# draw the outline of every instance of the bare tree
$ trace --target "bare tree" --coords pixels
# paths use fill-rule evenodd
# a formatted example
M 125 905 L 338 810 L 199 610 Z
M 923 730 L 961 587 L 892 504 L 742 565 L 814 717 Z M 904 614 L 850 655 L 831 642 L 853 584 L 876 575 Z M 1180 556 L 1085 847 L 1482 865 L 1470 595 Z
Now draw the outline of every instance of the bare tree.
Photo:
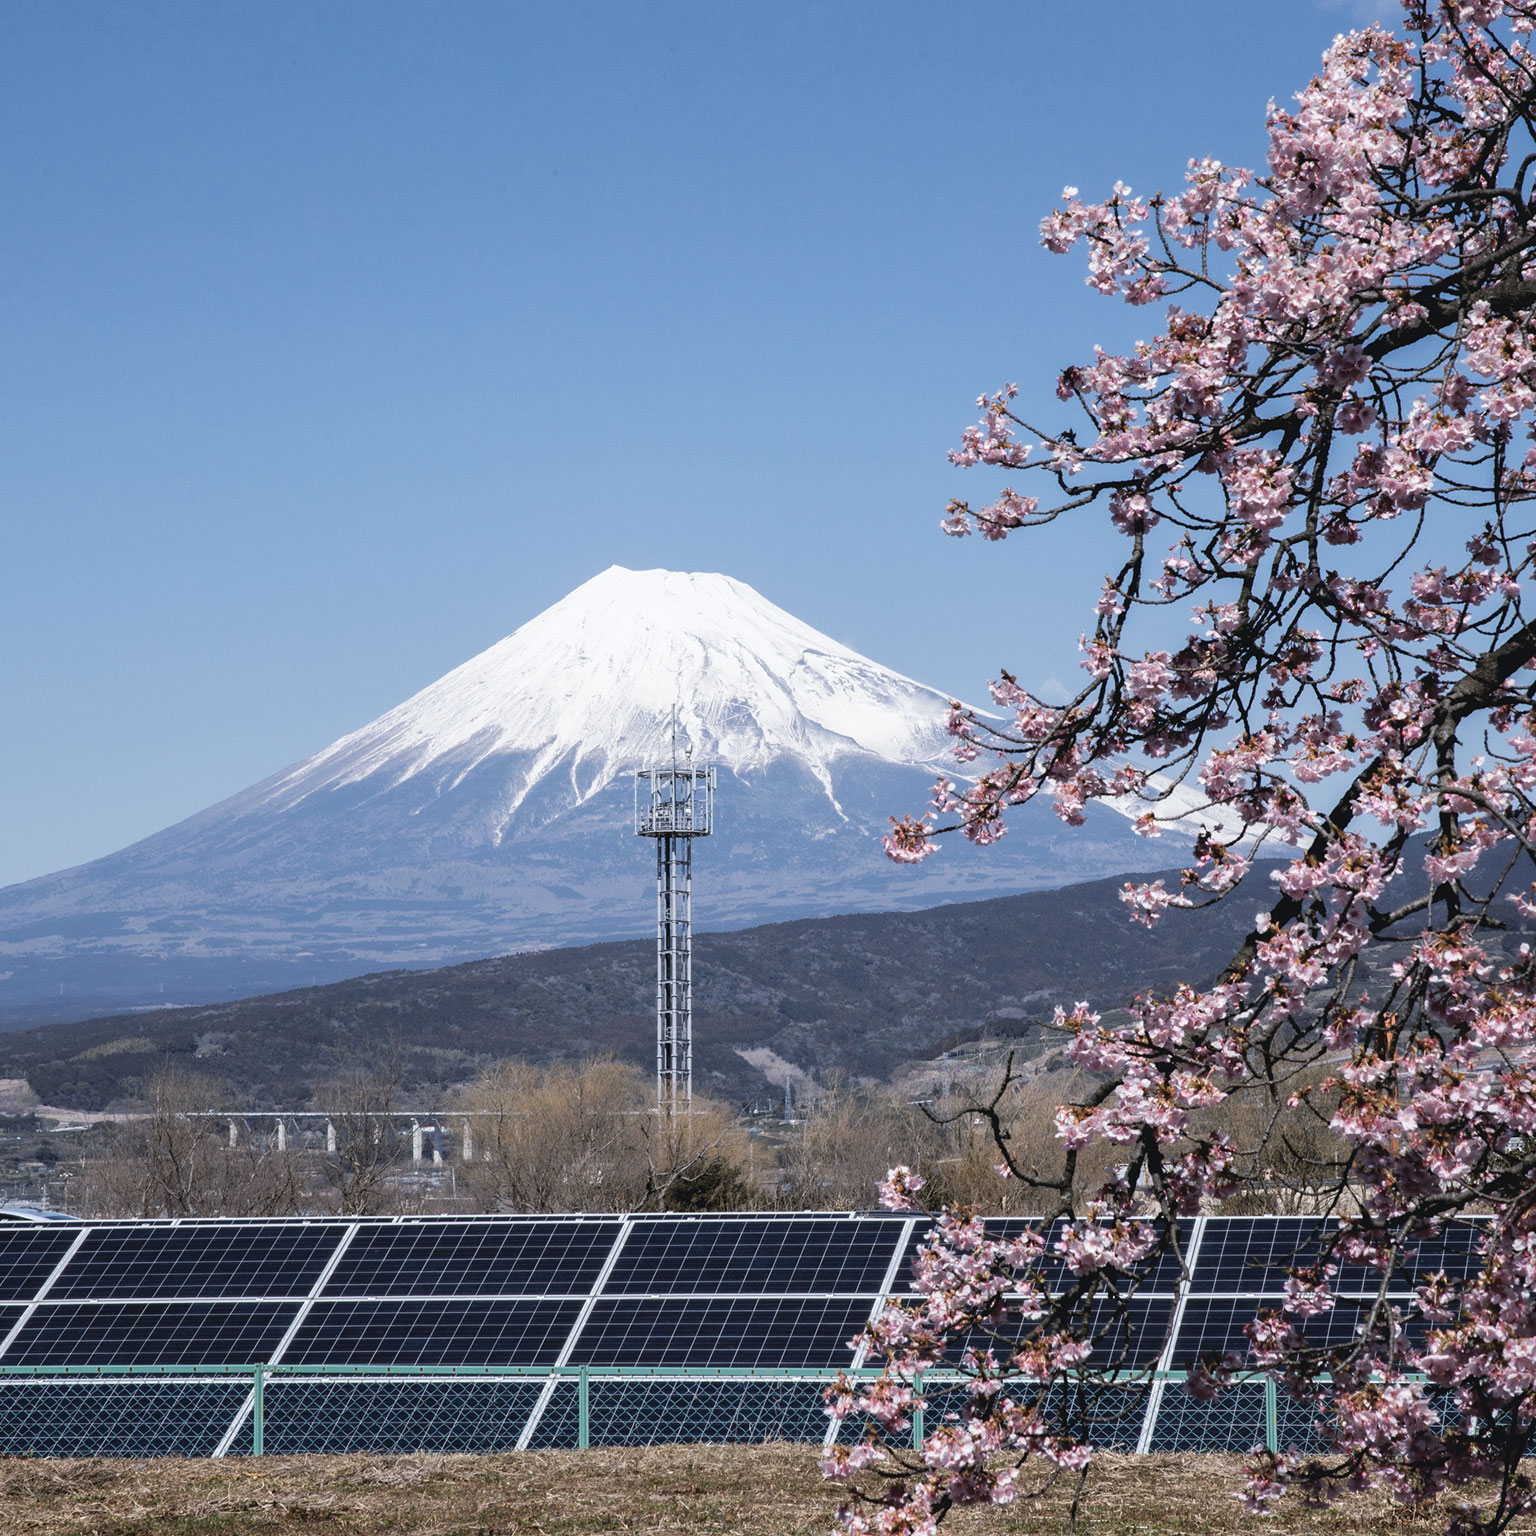
M 464 1182 L 487 1208 L 533 1211 L 628 1208 L 644 1188 L 644 1173 L 628 1152 L 626 1116 L 643 1106 L 635 1073 L 609 1060 L 596 1060 L 575 1068 L 539 1069 L 522 1062 L 504 1062 L 488 1070 L 465 1094 L 465 1106 L 478 1112 L 482 1158 L 464 1169 Z
M 179 1217 L 216 1215 L 265 1216 L 298 1213 L 303 1205 L 295 1153 L 246 1138 L 234 1138 L 212 1114 L 223 1096 L 219 1081 L 168 1065 L 150 1082 L 145 1113 L 120 1122 L 111 1139 L 108 1155 L 88 1165 L 83 1199 L 86 1209 L 93 1214 Z
M 865 1207 L 886 1170 L 897 1162 L 921 1168 L 928 1177 L 934 1173 L 941 1138 L 934 1125 L 919 1106 L 891 1092 L 865 1086 L 853 1087 L 837 1079 L 827 1090 L 803 1106 L 802 1123 L 785 1138 L 779 1153 L 781 1176 L 779 1204 L 796 1209 Z
M 749 1172 L 750 1159 L 746 1132 L 719 1108 L 706 1102 L 693 1104 L 686 1111 L 675 1114 L 665 1112 L 648 1114 L 637 1121 L 644 1144 L 647 1176 L 644 1194 L 633 1208 L 651 1210 L 719 1210 L 753 1208 L 763 1202 L 763 1187 Z
M 396 1109 L 401 1079 L 399 1056 L 392 1047 L 376 1065 L 360 1066 L 332 1082 L 319 1095 L 320 1105 L 327 1115 L 327 1143 L 319 1168 L 330 1207 L 343 1215 L 369 1215 L 397 1209 L 400 1203 L 392 1175 L 402 1156 L 401 1139 L 390 1118 Z
M 746 1134 L 718 1109 L 701 1103 L 684 1117 L 657 1116 L 648 1078 L 635 1069 L 603 1057 L 575 1066 L 542 1070 L 520 1062 L 504 1062 L 485 1073 L 465 1095 L 465 1106 L 478 1112 L 484 1152 L 463 1169 L 464 1184 L 488 1208 L 532 1211 L 715 1208 L 755 1203 L 754 1187 L 747 1176 Z

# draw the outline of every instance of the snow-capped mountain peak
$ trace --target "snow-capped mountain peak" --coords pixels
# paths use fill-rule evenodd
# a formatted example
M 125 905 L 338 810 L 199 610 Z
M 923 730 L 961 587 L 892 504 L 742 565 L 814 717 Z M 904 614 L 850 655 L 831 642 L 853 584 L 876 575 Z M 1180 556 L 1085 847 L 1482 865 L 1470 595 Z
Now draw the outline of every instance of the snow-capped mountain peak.
M 731 926 L 793 916 L 890 909 L 1047 886 L 1168 862 L 1175 850 L 1138 839 L 1124 818 L 1095 807 L 1087 827 L 1064 829 L 1042 797 L 1010 817 L 1010 835 L 994 849 L 954 839 L 918 869 L 893 866 L 879 846 L 891 816 L 924 806 L 936 772 L 953 771 L 944 694 L 883 667 L 784 612 L 747 585 L 723 575 L 611 568 L 403 703 L 306 760 L 129 847 L 85 865 L 0 891 L 0 1009 L 19 1019 L 93 998 L 92 1010 L 236 995 L 400 965 L 423 966 L 523 949 L 640 934 L 654 922 L 653 849 L 634 835 L 632 771 L 670 756 L 674 714 L 680 741 L 721 770 L 714 832 L 699 853 L 695 917 L 702 926 Z
M 574 776 L 582 800 L 606 787 L 616 777 L 670 753 L 672 728 L 702 758 L 744 776 L 786 757 L 803 765 L 831 792 L 830 768 L 841 756 L 866 755 L 894 764 L 939 768 L 947 758 L 944 695 L 875 663 L 795 618 L 740 581 L 721 574 L 628 570 L 615 564 L 503 639 L 376 720 L 265 786 L 270 802 L 291 805 L 314 793 L 383 775 L 396 784 L 439 768 L 459 777 L 493 757 L 527 757 L 529 785 L 561 764 Z

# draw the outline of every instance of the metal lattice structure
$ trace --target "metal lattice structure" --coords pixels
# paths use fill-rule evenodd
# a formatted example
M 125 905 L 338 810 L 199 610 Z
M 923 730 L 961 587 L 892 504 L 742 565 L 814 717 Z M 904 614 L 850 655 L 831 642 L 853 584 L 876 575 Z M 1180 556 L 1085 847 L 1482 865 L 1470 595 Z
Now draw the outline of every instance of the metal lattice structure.
M 513 1217 L 509 1216 L 0 1224 L 0 1454 L 125 1456 L 489 1450 L 704 1441 L 829 1440 L 821 1390 L 836 1374 L 877 1375 L 856 1337 L 885 1306 L 911 1298 L 911 1262 L 926 1233 L 922 1218 L 892 1213 Z M 1287 1266 L 1308 1260 L 1318 1223 L 1302 1218 L 1205 1218 L 1185 1221 L 1180 1234 L 1190 1273 L 1166 1261 L 1132 1301 L 1131 1322 L 1100 1341 L 1100 1359 L 1124 1348 L 1122 1381 L 1109 1389 L 1052 1388 L 1046 1405 L 1084 1414 L 1094 1444 L 1133 1451 L 1320 1449 L 1323 1433 L 1311 1414 L 1259 1378 L 1238 1383 L 1209 1404 L 1190 1398 L 1181 1382 L 1199 1356 L 1243 1349 L 1243 1323 L 1279 1302 Z M 1391 1287 L 1403 1300 L 1434 1270 L 1463 1276 L 1477 1266 L 1477 1228 L 1469 1223 L 1423 1245 Z M 1348 1339 L 1374 1277 L 1345 1264 L 1337 1277 L 1338 1306 L 1304 1323 L 1318 1343 Z M 955 1373 L 936 1369 L 923 1379 L 914 1436 L 964 1401 Z M 848 1442 L 871 1427 L 850 1417 L 838 1432 Z M 1005 1237 L 1025 1224 L 1004 1218 L 988 1228 Z
M 691 862 L 693 839 L 712 833 L 715 768 L 674 761 L 671 766 L 640 770 L 636 776 L 636 833 L 656 840 L 658 908 L 657 953 L 657 1107 L 676 1113 L 685 1108 L 692 1098 Z

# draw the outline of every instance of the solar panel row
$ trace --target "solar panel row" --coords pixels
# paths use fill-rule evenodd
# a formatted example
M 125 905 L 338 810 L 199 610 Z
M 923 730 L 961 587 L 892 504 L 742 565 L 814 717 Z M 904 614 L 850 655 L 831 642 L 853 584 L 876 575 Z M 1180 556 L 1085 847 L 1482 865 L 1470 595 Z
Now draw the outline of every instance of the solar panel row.
M 625 1223 L 618 1219 L 480 1219 L 375 1222 L 291 1222 L 109 1223 L 91 1227 L 48 1293 L 52 1299 L 304 1298 L 350 1225 L 357 1227 L 353 1240 L 321 1291 L 323 1295 L 583 1294 L 589 1291 Z M 879 1288 L 904 1226 L 898 1217 L 866 1216 L 857 1218 L 633 1218 L 604 1290 L 619 1294 L 814 1292 L 866 1293 Z M 1190 1284 L 1192 1293 L 1278 1293 L 1285 1269 L 1316 1258 L 1318 1222 L 1299 1218 L 1206 1218 Z M 79 1228 L 17 1226 L 0 1230 L 0 1301 L 30 1299 L 77 1239 Z M 1477 1265 L 1478 1226 L 1462 1222 L 1417 1245 L 1394 1272 L 1392 1290 L 1404 1292 L 1437 1268 L 1462 1277 Z M 1172 1292 L 1179 1285 L 1179 1256 L 1170 1250 L 1138 1287 L 1145 1294 Z M 1341 1291 L 1375 1288 L 1376 1271 L 1344 1263 L 1336 1283 Z M 1029 1223 L 1004 1218 L 987 1223 L 990 1236 L 1017 1236 Z M 1041 1271 L 1056 1285 L 1068 1278 L 1058 1258 L 1048 1252 Z M 1180 1252 L 1190 1254 L 1195 1222 L 1180 1223 Z M 908 1259 L 928 1237 L 921 1227 L 906 1251 Z
M 834 1370 L 856 1363 L 852 1342 L 883 1297 L 903 1292 L 924 1229 L 899 1215 L 858 1216 L 480 1218 L 104 1224 L 0 1229 L 0 1368 L 248 1366 L 263 1361 L 312 1368 L 578 1366 L 670 1370 Z M 1124 1309 L 1095 1309 L 1093 1365 L 1105 1370 L 1188 1369 L 1201 1355 L 1243 1352 L 1245 1322 L 1278 1298 L 1286 1267 L 1316 1252 L 1317 1224 L 1304 1219 L 1206 1218 L 1180 1224 L 1179 1249 L 1191 1272 L 1182 1288 L 1179 1256 L 1167 1256 Z M 276 1439 L 297 1449 L 564 1443 L 573 1383 L 273 1378 L 267 1390 Z M 101 1391 L 0 1375 L 0 1451 L 80 1444 L 121 1446 L 104 1454 L 151 1454 L 179 1439 L 171 1421 L 183 1411 L 204 1449 L 237 1449 L 249 1432 L 249 1392 L 236 1416 L 220 1419 L 228 1382 L 187 1381 L 181 1410 L 171 1383 L 103 1381 Z M 688 1437 L 819 1437 L 825 1422 L 814 1383 L 593 1382 L 612 1443 Z M 1254 1420 L 1248 1387 L 1203 1410 L 1178 1389 L 1136 1389 L 1095 1438 L 1146 1445 L 1237 1444 Z M 1461 1226 L 1418 1248 L 1392 1276 L 1394 1292 L 1435 1268 L 1462 1275 L 1477 1262 L 1475 1226 Z M 1346 1301 L 1306 1324 L 1307 1337 L 1333 1348 L 1351 1339 L 1364 1308 Z M 1356 1264 L 1341 1271 L 1339 1289 L 1374 1289 L 1378 1277 Z M 1066 1278 L 1057 1257 L 1042 1266 L 1055 1284 Z M 1024 1222 L 996 1222 L 995 1235 L 1017 1235 Z
M 874 1298 L 784 1298 L 752 1301 L 696 1300 L 607 1300 L 597 1303 L 567 1354 L 572 1364 L 734 1367 L 840 1367 L 852 1364 L 850 1341 L 869 1317 Z M 304 1316 L 281 1358 L 288 1365 L 407 1366 L 554 1364 L 565 1348 L 583 1303 L 572 1301 L 343 1301 L 318 1303 Z M 38 1307 L 4 1356 L 4 1364 L 25 1366 L 238 1365 L 269 1361 L 300 1312 L 298 1304 L 228 1303 L 150 1303 L 46 1304 Z
M 663 1220 L 506 1220 L 356 1224 L 355 1235 L 319 1292 L 322 1296 L 459 1295 L 586 1295 L 624 1233 L 603 1291 L 616 1294 L 867 1293 L 878 1291 L 906 1227 L 901 1220 L 873 1218 Z M 116 1224 L 93 1227 L 48 1292 L 49 1299 L 304 1299 L 320 1277 L 349 1223 Z M 30 1300 L 78 1234 L 53 1228 L 0 1229 L 0 1300 Z
M 16 1296 L 35 1300 L 0 1360 L 8 1366 L 237 1365 L 281 1359 L 289 1364 L 481 1366 L 572 1363 L 837 1367 L 851 1363 L 851 1340 L 875 1307 L 909 1224 L 893 1218 L 476 1220 L 401 1222 L 107 1224 L 90 1230 L 44 1296 L 36 1295 L 74 1236 L 58 1245 L 53 1232 L 0 1231 L 0 1262 L 7 1262 Z M 19 1305 L 4 1326 L 6 1335 L 23 1317 Z

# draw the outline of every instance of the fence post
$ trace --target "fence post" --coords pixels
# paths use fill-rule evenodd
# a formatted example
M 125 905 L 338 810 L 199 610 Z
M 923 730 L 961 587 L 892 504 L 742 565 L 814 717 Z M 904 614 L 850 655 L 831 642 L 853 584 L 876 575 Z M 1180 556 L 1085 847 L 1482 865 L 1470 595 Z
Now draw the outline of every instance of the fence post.
M 579 1367 L 578 1378 L 578 1448 L 587 1450 L 590 1446 L 590 1417 L 589 1374 L 587 1365 L 583 1364 Z
M 1278 1452 L 1278 1398 L 1276 1382 L 1272 1376 L 1265 1376 L 1265 1443 L 1268 1450 L 1273 1453 Z
M 925 1436 L 924 1427 L 924 1412 L 921 1406 L 915 1406 L 912 1415 L 912 1430 L 913 1448 L 916 1452 L 921 1450 Z M 922 1390 L 922 1376 L 917 1373 L 914 1377 L 914 1391 L 920 1398 Z
M 252 1456 L 263 1456 L 264 1449 L 264 1366 L 257 1365 L 254 1371 L 252 1423 Z

